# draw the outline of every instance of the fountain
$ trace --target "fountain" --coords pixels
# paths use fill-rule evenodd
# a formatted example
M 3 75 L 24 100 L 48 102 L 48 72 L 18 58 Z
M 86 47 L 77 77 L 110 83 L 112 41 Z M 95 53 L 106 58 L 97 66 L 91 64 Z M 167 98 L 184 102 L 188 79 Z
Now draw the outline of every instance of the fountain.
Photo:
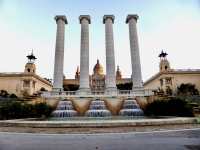
M 119 112 L 119 116 L 144 116 L 144 112 L 142 111 L 139 105 L 138 105 L 136 100 L 125 100 L 123 104 L 122 108 Z
M 71 101 L 59 101 L 58 106 L 57 104 L 56 110 L 52 112 L 51 117 L 56 118 L 72 117 L 77 117 L 78 115 L 77 111 L 75 111 Z
M 111 112 L 108 110 L 107 109 L 104 101 L 102 100 L 94 100 L 96 101 L 92 101 L 90 105 L 88 112 L 87 110 L 84 116 L 87 117 L 107 117 L 111 116 Z

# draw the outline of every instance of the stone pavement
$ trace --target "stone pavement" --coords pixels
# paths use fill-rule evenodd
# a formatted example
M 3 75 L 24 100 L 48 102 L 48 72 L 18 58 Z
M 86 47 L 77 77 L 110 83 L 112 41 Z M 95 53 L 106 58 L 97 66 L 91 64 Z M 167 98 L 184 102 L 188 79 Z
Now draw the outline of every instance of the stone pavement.
M 167 131 L 140 132 L 120 133 L 114 133 L 92 134 L 51 134 L 15 133 L 0 132 L 0 150 L 67 150 L 126 150 L 170 150 L 200 150 L 200 128 L 198 129 L 177 130 Z
M 89 134 L 108 133 L 121 133 L 138 132 L 142 132 L 161 131 L 173 130 L 188 129 L 193 129 L 200 128 L 200 124 L 175 124 L 173 125 L 161 125 L 143 126 L 125 127 L 107 127 L 97 128 L 93 127 L 83 128 L 45 128 L 25 127 L 0 127 L 0 132 L 4 132 L 21 133 L 34 133 L 53 134 Z

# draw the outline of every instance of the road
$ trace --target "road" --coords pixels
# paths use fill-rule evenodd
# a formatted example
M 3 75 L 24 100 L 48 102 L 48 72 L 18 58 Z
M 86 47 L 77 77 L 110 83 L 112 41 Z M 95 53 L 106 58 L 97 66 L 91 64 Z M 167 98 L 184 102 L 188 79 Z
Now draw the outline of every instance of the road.
M 189 129 L 187 130 L 161 131 L 145 132 L 120 133 L 113 133 L 95 134 L 43 134 L 21 133 L 12 133 L 0 132 L 0 150 L 98 150 L 152 150 L 150 149 L 157 150 L 200 150 L 200 129 Z

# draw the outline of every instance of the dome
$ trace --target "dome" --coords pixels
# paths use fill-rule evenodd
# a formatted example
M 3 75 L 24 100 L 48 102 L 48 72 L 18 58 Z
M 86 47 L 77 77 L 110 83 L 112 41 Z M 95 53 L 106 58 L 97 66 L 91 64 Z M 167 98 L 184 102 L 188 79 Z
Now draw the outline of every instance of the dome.
M 93 73 L 103 74 L 103 68 L 101 64 L 100 65 L 99 60 L 97 60 L 97 64 L 95 65 L 93 71 L 95 72 Z

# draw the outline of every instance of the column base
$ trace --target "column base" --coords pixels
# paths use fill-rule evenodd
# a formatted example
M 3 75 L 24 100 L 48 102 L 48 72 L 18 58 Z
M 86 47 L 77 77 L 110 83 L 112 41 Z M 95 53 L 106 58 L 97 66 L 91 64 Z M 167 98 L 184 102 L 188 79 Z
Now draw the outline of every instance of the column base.
M 81 96 L 91 95 L 91 89 L 87 87 L 81 87 L 81 89 L 80 87 L 78 91 L 76 91 L 80 94 L 78 95 Z
M 105 89 L 105 93 L 106 93 L 110 96 L 117 96 L 117 91 L 119 90 L 115 87 L 108 87 Z
M 51 94 L 54 95 L 61 95 L 61 94 L 63 90 L 62 88 L 52 88 Z
M 144 87 L 133 87 L 131 93 L 131 94 L 139 96 L 145 96 L 145 91 Z
M 63 91 L 63 88 L 54 88 L 53 86 L 52 91 L 59 92 Z
M 132 87 L 133 92 L 135 90 L 144 90 L 144 89 L 143 85 L 142 87 Z

